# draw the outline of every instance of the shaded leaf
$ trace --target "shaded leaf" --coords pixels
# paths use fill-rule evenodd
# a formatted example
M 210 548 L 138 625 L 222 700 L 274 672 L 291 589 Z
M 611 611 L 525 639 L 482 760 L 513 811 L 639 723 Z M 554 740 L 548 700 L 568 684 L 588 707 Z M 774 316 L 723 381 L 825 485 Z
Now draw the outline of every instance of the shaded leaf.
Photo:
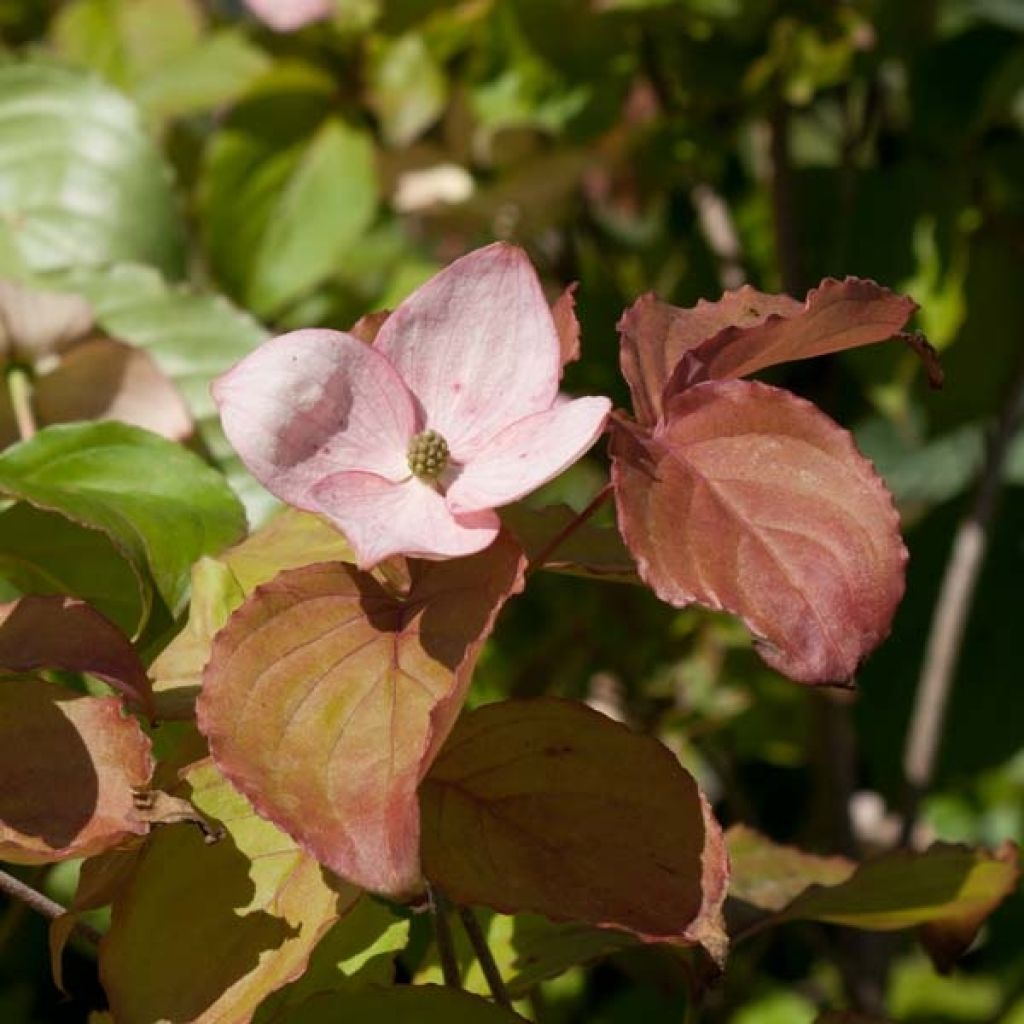
M 569 364 L 578 360 L 581 354 L 580 337 L 580 327 L 575 311 L 575 293 L 579 282 L 574 282 L 566 288 L 552 306 L 552 314 L 559 340 L 560 354 L 560 364 L 563 370 Z
M 409 931 L 409 921 L 396 916 L 387 906 L 367 895 L 363 895 L 317 944 L 306 970 L 299 979 L 270 996 L 260 1007 L 254 1019 L 255 1024 L 265 1024 L 318 993 L 357 989 L 373 985 L 390 985 L 394 980 L 396 956 L 407 946 Z
M 152 585 L 144 566 L 137 569 L 121 555 L 106 534 L 74 523 L 57 514 L 20 503 L 0 513 L 0 576 L 24 594 L 70 594 L 85 600 L 109 618 L 126 634 L 134 634 L 148 617 L 152 603 Z
M 939 843 L 922 852 L 898 850 L 858 864 L 841 857 L 821 857 L 778 844 L 742 825 L 729 830 L 728 843 L 734 869 L 730 895 L 774 914 L 773 924 L 793 920 L 812 920 L 872 931 L 890 931 L 924 926 L 920 937 L 940 968 L 946 970 L 967 949 L 985 920 L 1016 887 L 1020 873 L 1017 845 L 1008 842 L 993 852 L 979 848 Z
M 764 910 L 780 911 L 810 885 L 835 886 L 847 880 L 856 869 L 856 863 L 844 857 L 811 854 L 794 847 L 777 844 L 745 825 L 735 825 L 725 833 L 732 872 L 729 895 Z
M 45 271 L 76 265 L 96 265 L 128 260 L 148 263 L 175 277 L 182 271 L 183 240 L 169 170 L 140 124 L 136 110 L 122 95 L 89 76 L 50 65 L 10 64 L 0 69 L 0 192 L 4 197 L 5 218 L 22 257 L 32 270 Z
M 0 493 L 62 515 L 79 524 L 103 531 L 138 571 L 147 569 L 172 613 L 180 610 L 187 593 L 189 567 L 200 555 L 219 550 L 239 537 L 245 530 L 243 510 L 221 476 L 194 455 L 179 446 L 140 429 L 116 423 L 52 426 L 0 455 Z
M 580 576 L 620 582 L 639 583 L 635 564 L 616 528 L 586 523 L 560 544 L 544 562 L 543 569 Z M 524 503 L 516 503 L 500 510 L 501 519 L 516 535 L 530 560 L 542 552 L 549 543 L 577 517 L 577 512 L 566 504 L 536 508 Z
M 674 398 L 666 420 L 649 436 L 621 427 L 613 436 L 613 474 L 620 527 L 642 577 L 663 600 L 679 608 L 693 602 L 742 616 L 763 658 L 773 668 L 801 682 L 845 681 L 886 635 L 903 590 L 904 549 L 892 500 L 875 470 L 857 451 L 849 435 L 811 404 L 787 392 L 754 382 L 718 381 L 698 384 Z
M 51 596 L 28 596 L 0 606 L 0 671 L 29 672 L 38 669 L 58 669 L 92 674 L 115 688 L 137 708 L 152 716 L 153 706 L 151 686 L 140 658 L 123 633 L 111 622 L 84 602 L 69 597 Z
M 386 989 L 367 989 L 351 992 L 325 993 L 315 996 L 281 1016 L 270 1018 L 265 1024 L 335 1024 L 339 1020 L 366 1021 L 386 1021 L 390 1024 L 514 1024 L 523 1018 L 478 996 L 454 989 L 434 986 L 399 986 Z
M 221 769 L 257 807 L 340 875 L 370 890 L 407 896 L 420 885 L 418 782 L 460 710 L 479 649 L 504 601 L 522 586 L 523 559 L 516 543 L 503 536 L 479 555 L 441 562 L 409 561 L 409 591 L 383 585 L 373 576 L 341 563 L 322 563 L 286 572 L 256 590 L 216 638 L 198 705 L 199 724 Z
M 664 304 L 650 295 L 642 297 L 624 315 L 619 324 L 622 368 L 631 388 L 638 422 L 650 426 L 662 417 L 664 398 L 700 381 L 745 376 L 772 365 L 884 341 L 899 333 L 916 308 L 915 302 L 867 280 L 848 278 L 842 281 L 827 279 L 809 293 L 803 305 L 787 296 L 764 294 L 747 285 L 712 303 L 703 300 L 690 310 Z
M 134 811 L 133 789 L 147 785 L 152 769 L 149 742 L 134 719 L 125 717 L 120 700 L 113 697 L 83 697 L 63 687 L 37 678 L 0 679 L 0 779 L 0 858 L 20 863 L 42 863 L 95 854 L 148 829 Z
M 100 971 L 115 1020 L 128 1022 L 187 1021 L 198 1024 L 248 1021 L 264 997 L 300 975 L 323 932 L 357 903 L 359 891 L 330 881 L 316 862 L 270 824 L 257 817 L 248 803 L 223 779 L 209 760 L 194 765 L 184 774 L 185 792 L 200 810 L 225 828 L 226 838 L 209 847 L 194 828 L 170 827 L 156 833 L 138 858 L 130 883 L 119 891 L 114 901 L 111 927 L 100 951 Z M 189 912 L 180 913 L 185 900 Z
M 649 939 L 678 939 L 686 936 L 702 908 L 701 857 L 705 836 L 697 785 L 666 748 L 650 737 L 637 734 L 581 704 L 552 698 L 490 704 L 464 715 L 424 781 L 421 791 L 424 873 L 458 903 L 488 906 L 505 913 L 532 911 L 549 917 L 626 929 Z

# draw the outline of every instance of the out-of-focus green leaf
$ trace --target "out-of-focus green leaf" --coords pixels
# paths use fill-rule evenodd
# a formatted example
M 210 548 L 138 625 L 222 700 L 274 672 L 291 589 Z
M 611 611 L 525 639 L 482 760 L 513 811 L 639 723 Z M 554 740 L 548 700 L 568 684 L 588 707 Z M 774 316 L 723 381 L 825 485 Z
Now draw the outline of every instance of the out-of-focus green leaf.
M 138 113 L 123 96 L 89 76 L 56 67 L 32 64 L 11 64 L 0 68 L 0 194 L 8 227 L 26 264 L 36 272 L 78 265 L 95 265 L 131 260 L 154 265 L 172 277 L 182 272 L 183 240 L 169 170 L 140 125 Z
M 216 552 L 239 538 L 245 530 L 244 511 L 222 476 L 184 448 L 140 429 L 112 422 L 53 426 L 0 454 L 0 493 L 63 516 L 73 522 L 102 531 L 138 571 L 148 571 L 172 614 L 180 611 L 187 594 L 189 568 L 201 555 Z
M 160 368 L 171 378 L 187 402 L 203 444 L 227 476 L 235 491 L 242 497 L 253 523 L 260 523 L 278 503 L 250 475 L 225 439 L 210 391 L 210 382 L 266 339 L 266 332 L 255 320 L 219 296 L 201 294 L 179 287 L 169 287 L 153 269 L 137 266 L 122 266 L 103 271 L 72 272 L 55 279 L 60 288 L 82 294 L 92 303 L 98 323 L 111 335 L 150 352 Z
M 159 118 L 204 111 L 235 99 L 269 64 L 269 59 L 238 30 L 224 29 L 206 35 L 204 11 L 196 0 L 77 0 L 63 7 L 55 18 L 51 35 L 56 49 L 67 61 L 92 69 L 133 96 L 148 116 Z
M 199 194 L 208 250 L 213 267 L 230 291 L 260 315 L 272 316 L 329 276 L 373 220 L 378 200 L 372 145 L 366 133 L 337 117 L 333 82 L 314 68 L 288 64 L 265 76 L 231 114 L 206 154 Z
M 393 145 L 404 146 L 415 140 L 442 113 L 447 97 L 447 82 L 442 68 L 434 58 L 420 35 L 408 34 L 393 40 L 381 40 L 371 53 L 369 102 L 380 120 L 385 139 Z
M 140 857 L 130 883 L 115 897 L 111 928 L 101 951 L 101 973 L 117 1021 L 188 1021 L 197 1024 L 249 1020 L 262 999 L 300 974 L 323 932 L 356 905 L 360 894 L 355 888 L 328 878 L 319 864 L 270 823 L 256 816 L 251 806 L 219 774 L 210 762 L 201 762 L 186 772 L 187 795 L 204 815 L 221 824 L 227 834 L 217 843 L 206 845 L 197 829 L 180 825 L 159 830 Z

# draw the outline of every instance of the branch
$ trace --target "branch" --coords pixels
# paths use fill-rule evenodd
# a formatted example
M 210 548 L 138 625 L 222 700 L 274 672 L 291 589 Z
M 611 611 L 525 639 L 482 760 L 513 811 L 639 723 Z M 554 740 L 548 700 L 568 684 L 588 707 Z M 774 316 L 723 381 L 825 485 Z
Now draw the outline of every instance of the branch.
M 459 915 L 491 992 L 497 1004 L 512 1010 L 512 1002 L 475 913 L 470 907 L 459 907 Z
M 1024 365 L 1023 361 L 1014 379 L 988 447 L 976 495 L 970 512 L 958 527 L 933 616 L 904 753 L 904 772 L 907 786 L 901 844 L 907 846 L 912 836 L 920 803 L 932 780 L 942 734 L 946 710 L 986 548 L 1010 446 L 1024 416 Z
M 36 912 L 50 920 L 54 920 L 68 913 L 66 908 L 5 871 L 0 870 L 0 891 L 24 904 Z M 97 930 L 82 922 L 76 922 L 73 931 L 93 945 L 98 945 L 102 937 Z
M 613 492 L 612 484 L 608 483 L 599 491 L 583 510 L 551 539 L 532 559 L 526 571 L 527 578 L 542 567 L 556 550 L 594 515 L 598 510 L 611 496 Z
M 427 889 L 430 911 L 433 921 L 438 953 L 445 985 L 457 989 L 461 988 L 461 978 L 449 920 L 449 908 L 446 899 L 440 889 L 428 883 Z

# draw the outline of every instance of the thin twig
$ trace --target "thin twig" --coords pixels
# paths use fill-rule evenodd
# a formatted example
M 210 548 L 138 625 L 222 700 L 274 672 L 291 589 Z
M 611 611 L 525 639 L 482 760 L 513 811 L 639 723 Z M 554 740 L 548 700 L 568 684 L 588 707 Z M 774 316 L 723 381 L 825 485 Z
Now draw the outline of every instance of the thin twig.
M 499 970 L 491 952 L 485 935 L 473 910 L 461 905 L 458 910 L 462 923 L 495 1001 L 501 1006 L 511 1009 L 512 1003 Z
M 433 920 L 436 944 L 444 982 L 447 987 L 462 988 L 461 976 L 457 959 L 450 925 L 448 904 L 443 892 L 429 883 L 427 888 L 431 915 Z
M 612 484 L 608 483 L 601 489 L 582 511 L 561 530 L 531 559 L 526 575 L 531 575 L 543 566 L 558 548 L 593 516 L 612 494 L 613 490 Z
M 37 433 L 37 425 L 33 405 L 33 386 L 31 377 L 26 370 L 18 366 L 13 366 L 7 370 L 6 381 L 15 422 L 21 440 L 28 440 Z
M 1014 379 L 989 445 L 972 508 L 957 530 L 932 620 L 904 753 L 904 772 L 907 786 L 900 845 L 907 845 L 912 837 L 921 799 L 929 788 L 935 768 L 949 698 L 993 519 L 1006 461 L 1013 438 L 1024 417 L 1024 366 L 1022 362 Z
M 66 908 L 5 871 L 0 870 L 0 891 L 24 904 L 44 917 L 53 920 L 67 913 Z M 75 924 L 74 931 L 93 945 L 98 945 L 102 937 L 99 931 L 80 921 Z

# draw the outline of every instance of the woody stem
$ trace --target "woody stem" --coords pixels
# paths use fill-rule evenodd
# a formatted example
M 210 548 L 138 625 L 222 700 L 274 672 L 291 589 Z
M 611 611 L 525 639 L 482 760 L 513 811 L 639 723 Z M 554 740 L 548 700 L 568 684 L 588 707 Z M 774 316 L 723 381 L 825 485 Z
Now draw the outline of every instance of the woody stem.
M 7 872 L 0 870 L 0 892 L 19 901 L 46 918 L 53 920 L 66 914 L 66 908 L 51 899 Z M 94 945 L 99 943 L 101 936 L 94 928 L 82 922 L 77 922 L 74 929 L 76 933 Z
M 442 973 L 445 985 L 452 988 L 461 988 L 461 978 L 449 918 L 449 906 L 443 892 L 429 883 L 427 889 L 430 911 L 434 927 L 435 936 Z
M 542 547 L 533 557 L 527 570 L 528 576 L 544 566 L 553 553 L 595 514 L 598 510 L 611 496 L 613 492 L 612 484 L 608 483 L 600 490 L 582 511 Z
M 462 923 L 492 994 L 496 1003 L 509 1009 L 512 1009 L 512 1002 L 489 946 L 486 937 L 472 908 L 461 906 L 458 910 Z

